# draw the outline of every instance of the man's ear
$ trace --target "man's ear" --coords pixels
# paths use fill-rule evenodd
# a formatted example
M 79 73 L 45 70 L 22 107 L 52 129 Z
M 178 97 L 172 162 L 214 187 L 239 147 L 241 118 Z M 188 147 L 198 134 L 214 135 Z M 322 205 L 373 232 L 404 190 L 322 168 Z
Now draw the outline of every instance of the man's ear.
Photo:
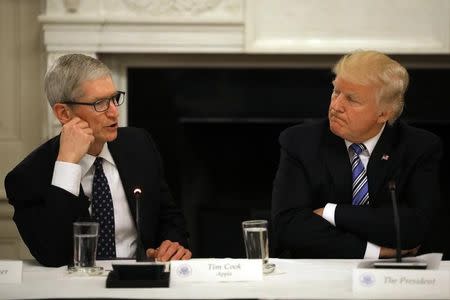
M 63 125 L 70 121 L 73 117 L 74 116 L 72 111 L 71 110 L 68 106 L 68 105 L 61 103 L 58 103 L 54 104 L 52 109 L 56 117 L 60 122 Z
M 383 124 L 387 122 L 391 118 L 392 114 L 392 109 L 384 109 L 386 110 L 382 110 L 378 116 L 378 123 Z
M 385 107 L 379 113 L 378 119 L 378 123 L 383 124 L 385 123 L 391 118 L 393 111 L 391 108 Z

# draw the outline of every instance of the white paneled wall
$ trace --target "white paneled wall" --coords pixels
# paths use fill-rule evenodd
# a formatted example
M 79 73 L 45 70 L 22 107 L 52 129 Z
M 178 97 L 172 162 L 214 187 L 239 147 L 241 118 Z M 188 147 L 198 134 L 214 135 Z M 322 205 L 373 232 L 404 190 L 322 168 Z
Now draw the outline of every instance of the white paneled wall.
M 16 226 L 12 220 L 13 208 L 8 204 L 4 187 L 4 179 L 7 173 L 34 148 L 42 142 L 44 123 L 46 114 L 43 110 L 42 82 L 43 50 L 41 32 L 41 27 L 37 19 L 41 9 L 41 1 L 19 0 L 0 0 L 0 7 L 0 94 L 0 227 L 0 259 L 9 258 L 26 258 L 30 257 L 27 249 L 19 237 Z

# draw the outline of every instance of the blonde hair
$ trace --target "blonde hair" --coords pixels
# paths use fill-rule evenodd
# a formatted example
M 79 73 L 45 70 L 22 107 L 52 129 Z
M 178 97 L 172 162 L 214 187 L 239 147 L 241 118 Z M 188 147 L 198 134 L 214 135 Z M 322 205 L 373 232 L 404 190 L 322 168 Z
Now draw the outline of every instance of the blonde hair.
M 404 95 L 407 89 L 409 81 L 409 76 L 407 70 L 396 61 L 381 52 L 373 51 L 367 51 L 359 50 L 344 56 L 339 60 L 333 68 L 333 73 L 337 76 L 354 83 L 364 85 L 375 85 L 377 88 L 376 98 L 379 103 L 383 103 L 391 106 L 393 110 L 393 114 L 387 122 L 392 125 L 401 114 L 404 106 Z

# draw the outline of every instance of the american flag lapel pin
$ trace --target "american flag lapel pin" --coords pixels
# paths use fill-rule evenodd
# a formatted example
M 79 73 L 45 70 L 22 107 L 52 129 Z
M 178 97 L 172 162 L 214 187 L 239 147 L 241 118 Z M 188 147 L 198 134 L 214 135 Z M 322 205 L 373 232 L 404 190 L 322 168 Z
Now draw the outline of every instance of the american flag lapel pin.
M 383 154 L 381 158 L 381 160 L 387 161 L 388 159 L 389 161 L 389 155 L 387 154 Z

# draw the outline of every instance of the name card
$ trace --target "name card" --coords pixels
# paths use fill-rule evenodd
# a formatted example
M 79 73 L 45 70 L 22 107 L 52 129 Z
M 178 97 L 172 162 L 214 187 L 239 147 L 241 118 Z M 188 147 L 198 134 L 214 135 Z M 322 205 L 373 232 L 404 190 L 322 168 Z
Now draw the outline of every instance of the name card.
M 0 260 L 0 284 L 5 283 L 21 283 L 22 279 L 22 272 L 23 262 L 21 261 L 4 260 Z
M 190 259 L 192 260 L 178 261 L 171 261 L 171 283 L 184 282 L 222 282 L 245 281 L 258 281 L 263 279 L 262 260 L 242 259 Z
M 353 291 L 355 295 L 364 296 L 396 298 L 400 297 L 405 298 L 416 298 L 418 297 L 431 299 L 438 298 L 448 299 L 450 296 L 450 288 L 448 284 L 449 280 L 449 272 L 442 270 L 416 270 L 372 269 L 356 268 L 353 273 Z

